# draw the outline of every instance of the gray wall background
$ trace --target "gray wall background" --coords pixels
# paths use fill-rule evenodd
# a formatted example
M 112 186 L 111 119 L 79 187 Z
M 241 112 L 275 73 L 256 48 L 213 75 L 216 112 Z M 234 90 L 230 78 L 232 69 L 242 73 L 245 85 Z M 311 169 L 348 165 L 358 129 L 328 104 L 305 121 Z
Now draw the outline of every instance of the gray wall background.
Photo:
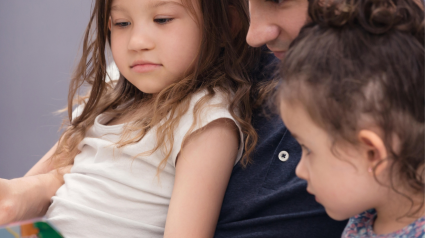
M 90 16 L 92 0 L 70 0 L 66 1 L 54 0 L 0 0 L 0 178 L 10 179 L 23 176 L 55 143 L 59 137 L 58 130 L 65 114 L 55 115 L 55 111 L 66 106 L 67 100 L 68 86 L 72 71 L 78 60 L 79 50 L 84 32 Z

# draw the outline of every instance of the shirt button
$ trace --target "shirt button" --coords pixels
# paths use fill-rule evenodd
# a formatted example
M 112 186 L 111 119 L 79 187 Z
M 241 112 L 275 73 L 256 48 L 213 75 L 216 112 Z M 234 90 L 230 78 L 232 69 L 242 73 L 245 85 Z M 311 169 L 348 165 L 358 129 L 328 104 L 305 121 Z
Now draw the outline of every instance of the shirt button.
M 289 153 L 286 151 L 281 151 L 278 156 L 279 160 L 280 160 L 284 162 L 288 160 L 289 158 Z

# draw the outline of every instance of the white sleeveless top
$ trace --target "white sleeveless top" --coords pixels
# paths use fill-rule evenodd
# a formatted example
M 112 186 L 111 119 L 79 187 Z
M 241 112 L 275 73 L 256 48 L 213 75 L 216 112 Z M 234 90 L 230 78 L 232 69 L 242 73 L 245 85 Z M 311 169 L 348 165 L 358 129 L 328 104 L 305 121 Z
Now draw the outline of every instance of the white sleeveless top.
M 194 121 L 193 110 L 194 106 L 207 92 L 196 93 L 192 98 L 189 109 L 181 119 L 174 133 L 174 144 L 172 152 L 158 180 L 157 169 L 164 156 L 159 149 L 151 155 L 133 158 L 137 155 L 154 148 L 156 141 L 156 132 L 155 127 L 150 130 L 140 142 L 117 149 L 114 144 L 118 141 L 123 125 L 105 126 L 109 119 L 106 115 L 99 115 L 78 147 L 81 152 L 75 158 L 71 173 L 64 175 L 65 184 L 59 188 L 46 215 L 49 220 L 56 226 L 66 238 L 79 237 L 163 237 L 167 212 L 171 197 L 174 182 L 176 157 L 180 151 L 183 139 L 190 129 Z M 227 109 L 229 104 L 222 93 L 217 92 L 215 96 L 201 108 L 200 118 L 193 131 L 203 127 L 209 123 L 220 118 L 227 118 L 232 120 L 239 126 Z M 239 127 L 241 141 L 235 164 L 240 160 L 243 150 L 243 136 Z M 83 110 L 81 106 L 72 113 L 76 116 Z

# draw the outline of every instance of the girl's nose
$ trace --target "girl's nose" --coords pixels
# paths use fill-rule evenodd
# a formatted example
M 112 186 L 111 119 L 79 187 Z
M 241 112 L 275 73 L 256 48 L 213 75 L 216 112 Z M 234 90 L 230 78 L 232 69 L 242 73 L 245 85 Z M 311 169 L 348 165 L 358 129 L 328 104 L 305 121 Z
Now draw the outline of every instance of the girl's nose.
M 132 51 L 140 51 L 153 49 L 155 47 L 155 43 L 154 38 L 148 29 L 135 26 L 132 30 L 128 44 L 128 49 Z

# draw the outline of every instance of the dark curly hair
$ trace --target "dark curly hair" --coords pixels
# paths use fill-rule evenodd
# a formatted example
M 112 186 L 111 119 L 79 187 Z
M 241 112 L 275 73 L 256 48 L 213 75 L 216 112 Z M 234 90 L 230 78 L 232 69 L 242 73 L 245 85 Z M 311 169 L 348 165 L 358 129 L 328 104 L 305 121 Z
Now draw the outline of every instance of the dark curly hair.
M 309 15 L 312 21 L 304 27 L 292 44 L 280 69 L 281 80 L 277 96 L 278 100 L 286 99 L 299 101 L 303 104 L 313 120 L 333 137 L 334 142 L 343 141 L 356 145 L 358 141 L 357 136 L 365 115 L 373 119 L 374 123 L 382 129 L 384 143 L 389 153 L 388 159 L 393 162 L 390 168 L 391 188 L 411 201 L 413 206 L 413 200 L 395 188 L 395 181 L 404 181 L 414 193 L 422 194 L 422 203 L 419 209 L 409 214 L 416 214 L 424 205 L 424 123 L 424 14 L 422 1 L 406 0 L 318 0 L 310 2 Z M 393 140 L 394 135 L 400 140 L 400 147 L 395 150 Z

